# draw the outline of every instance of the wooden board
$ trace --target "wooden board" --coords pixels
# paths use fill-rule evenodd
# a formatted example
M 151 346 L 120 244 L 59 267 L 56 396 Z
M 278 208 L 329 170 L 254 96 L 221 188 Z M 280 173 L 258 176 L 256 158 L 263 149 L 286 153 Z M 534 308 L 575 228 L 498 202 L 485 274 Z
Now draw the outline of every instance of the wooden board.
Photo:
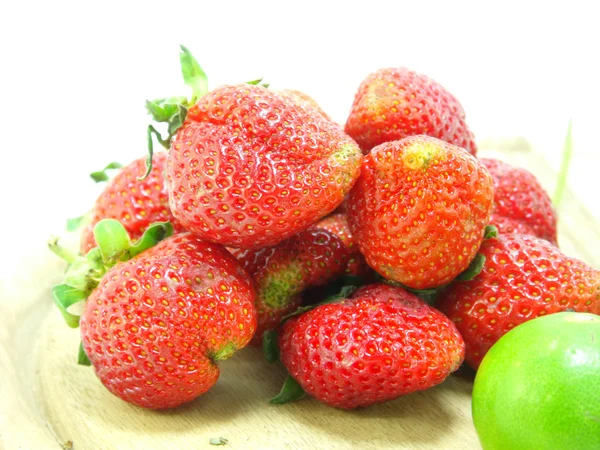
M 228 441 L 224 449 L 378 449 L 395 448 L 418 449 L 479 449 L 479 444 L 471 421 L 470 404 L 472 373 L 467 370 L 460 371 L 435 388 L 362 410 L 344 411 L 333 409 L 308 398 L 293 404 L 275 406 L 268 404 L 268 399 L 278 392 L 285 375 L 280 366 L 267 364 L 256 349 L 248 348 L 221 364 L 222 374 L 216 386 L 206 394 L 184 407 L 166 412 L 147 411 L 124 403 L 105 390 L 89 368 L 77 366 L 75 360 L 79 339 L 78 330 L 67 329 L 51 300 L 48 288 L 60 280 L 64 266 L 40 246 L 36 270 L 19 279 L 3 280 L 0 307 L 0 449 L 53 449 L 72 441 L 74 449 L 192 449 L 215 448 L 208 443 L 211 438 L 225 437 Z M 559 243 L 564 251 L 600 268 L 600 235 L 589 214 L 567 193 L 561 212 Z M 483 146 L 497 150 L 480 152 L 531 168 L 549 189 L 553 189 L 554 173 L 523 143 L 489 141 Z

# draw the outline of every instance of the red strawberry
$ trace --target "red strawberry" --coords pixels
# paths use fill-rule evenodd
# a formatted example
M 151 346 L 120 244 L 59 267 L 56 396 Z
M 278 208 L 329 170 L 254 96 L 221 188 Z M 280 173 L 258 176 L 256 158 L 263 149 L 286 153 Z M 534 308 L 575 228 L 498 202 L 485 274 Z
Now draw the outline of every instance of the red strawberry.
M 137 159 L 122 169 L 108 184 L 96 201 L 92 211 L 90 222 L 82 232 L 80 248 L 81 253 L 85 254 L 96 246 L 93 233 L 94 226 L 102 219 L 109 218 L 119 220 L 125 227 L 132 239 L 138 239 L 151 224 L 157 222 L 172 221 L 176 232 L 184 231 L 173 218 L 168 205 L 168 195 L 164 184 L 163 171 L 167 155 L 164 151 L 153 155 L 153 168 L 149 175 L 143 180 L 138 180 L 145 172 L 145 158 Z
M 465 114 L 458 100 L 437 82 L 423 75 L 405 68 L 390 68 L 379 70 L 371 74 L 363 81 L 355 95 L 354 101 L 344 130 L 357 141 L 366 154 L 374 147 L 385 142 L 397 140 L 410 136 L 423 134 L 437 138 L 465 149 L 472 154 L 476 154 L 475 138 L 465 122 Z
M 311 227 L 311 229 L 324 229 L 338 236 L 349 250 L 350 254 L 345 270 L 345 274 L 360 277 L 368 277 L 372 271 L 359 251 L 349 227 L 346 214 L 338 213 L 334 213 L 321 220 Z
M 490 172 L 494 182 L 494 203 L 490 223 L 498 227 L 500 234 L 530 234 L 547 240 L 556 245 L 557 239 L 557 217 L 550 198 L 535 176 L 530 172 L 524 169 L 516 167 L 496 159 L 482 158 L 480 160 Z
M 324 285 L 342 274 L 349 258 L 349 251 L 339 237 L 325 230 L 306 230 L 274 246 L 257 250 L 234 251 L 235 255 L 256 282 L 256 306 L 258 318 L 258 327 L 253 343 L 261 344 L 264 331 L 277 327 L 284 316 L 297 308 L 301 300 L 300 293 L 310 287 Z
M 493 182 L 486 168 L 471 155 L 455 146 L 427 136 L 417 136 L 376 146 L 365 158 L 360 177 L 350 194 L 348 216 L 350 228 L 358 245 L 368 264 L 386 278 L 402 283 L 410 288 L 421 289 L 436 287 L 449 282 L 468 267 L 483 239 L 493 200 Z
M 581 312 L 600 314 L 600 272 L 580 261 L 566 256 L 548 242 L 531 236 L 501 235 L 495 239 L 485 239 L 479 251 L 487 258 L 480 274 L 470 281 L 457 281 L 444 291 L 436 305 L 456 324 L 466 343 L 466 362 L 476 369 L 489 349 L 500 337 L 519 324 L 540 316 L 572 309 Z
M 229 357 L 237 350 L 247 345 L 256 330 L 255 293 L 252 280 L 232 255 L 219 245 L 204 242 L 189 233 L 181 233 L 147 249 L 173 230 L 169 224 L 156 224 L 150 227 L 138 242 L 132 245 L 123 226 L 113 219 L 99 221 L 94 230 L 95 239 L 100 245 L 77 259 L 51 241 L 51 249 L 71 262 L 63 284 L 53 287 L 54 300 L 69 325 L 81 327 L 82 348 L 79 363 L 92 363 L 101 382 L 115 395 L 126 401 L 142 407 L 157 409 L 174 407 L 192 400 L 210 388 L 219 376 L 218 362 Z M 72 303 L 86 300 L 83 315 L 79 318 L 66 311 Z
M 259 248 L 275 244 L 299 232 L 329 213 L 339 205 L 358 177 L 362 154 L 355 142 L 342 131 L 340 127 L 325 119 L 313 108 L 305 107 L 285 96 L 259 86 L 246 84 L 220 87 L 202 97 L 188 112 L 186 122 L 179 130 L 172 144 L 165 171 L 172 212 L 183 226 L 204 239 L 233 247 Z
M 347 214 L 348 204 L 347 205 L 348 201 L 349 195 L 347 195 L 342 202 L 336 209 L 333 213 Z
M 285 322 L 279 335 L 280 357 L 290 374 L 308 394 L 331 406 L 349 409 L 387 401 L 412 392 L 429 388 L 440 383 L 461 364 L 464 356 L 464 342 L 452 322 L 438 311 L 403 289 L 383 284 L 376 284 L 360 288 L 350 299 L 320 306 Z

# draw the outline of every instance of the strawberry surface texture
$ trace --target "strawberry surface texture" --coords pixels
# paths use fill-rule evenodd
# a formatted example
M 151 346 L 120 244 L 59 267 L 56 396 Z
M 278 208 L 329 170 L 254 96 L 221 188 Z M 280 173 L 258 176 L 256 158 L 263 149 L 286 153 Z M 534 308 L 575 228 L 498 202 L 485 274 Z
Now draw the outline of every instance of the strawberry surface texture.
M 346 213 L 341 213 L 335 212 L 313 225 L 312 229 L 324 229 L 338 236 L 348 249 L 350 254 L 344 273 L 346 275 L 361 277 L 366 279 L 372 274 L 372 270 L 367 264 L 363 256 L 359 251 L 349 226 Z
M 484 240 L 480 250 L 486 259 L 481 273 L 469 281 L 457 281 L 444 291 L 435 305 L 456 324 L 466 343 L 466 362 L 476 369 L 487 352 L 497 340 L 519 324 L 540 316 L 569 310 L 600 314 L 600 272 L 579 260 L 567 256 L 547 241 L 532 236 L 516 235 L 501 235 L 496 238 Z
M 101 220 L 107 218 L 115 219 L 121 222 L 133 240 L 140 238 L 144 232 L 152 223 L 170 221 L 173 225 L 176 233 L 183 230 L 171 213 L 168 203 L 168 194 L 164 183 L 163 172 L 167 156 L 167 152 L 158 152 L 153 155 L 153 169 L 145 179 L 137 180 L 145 174 L 145 158 L 139 158 L 121 169 L 117 175 L 109 182 L 94 204 L 89 222 L 83 230 L 81 236 L 80 251 L 83 255 L 96 246 L 93 231 L 95 225 Z
M 464 110 L 456 98 L 436 81 L 424 75 L 405 68 L 385 68 L 372 73 L 362 82 L 357 91 L 344 130 L 356 140 L 366 154 L 373 148 L 385 142 L 397 140 L 410 136 L 423 134 L 437 138 L 462 148 L 475 155 L 477 151 L 474 137 L 466 123 Z
M 350 298 L 334 303 L 322 305 L 285 322 L 279 335 L 280 357 L 290 374 L 309 395 L 331 406 L 347 409 L 362 407 L 394 399 L 402 395 L 429 388 L 440 383 L 463 362 L 465 344 L 453 323 L 441 313 L 402 288 L 383 284 L 374 284 L 359 289 Z
M 520 168 L 499 160 L 490 158 L 480 158 L 480 162 L 484 164 L 492 176 L 494 183 L 494 202 L 490 222 L 497 227 L 501 234 L 529 234 L 546 240 L 557 245 L 557 216 L 551 200 L 547 193 L 534 175 L 526 169 Z
M 256 282 L 256 305 L 258 325 L 253 342 L 261 345 L 264 331 L 277 327 L 283 317 L 297 308 L 301 301 L 300 293 L 310 287 L 324 285 L 344 273 L 350 254 L 349 250 L 338 236 L 326 230 L 315 229 L 304 231 L 274 246 L 257 250 L 233 251 L 237 258 Z
M 247 85 L 222 86 L 202 97 L 188 112 L 186 121 L 172 143 L 165 172 L 172 212 L 185 228 L 195 233 L 203 239 L 232 247 L 259 248 L 275 244 L 301 231 L 328 214 L 340 204 L 355 182 L 360 172 L 362 154 L 357 144 L 336 125 L 307 103 L 291 100 L 289 94 L 280 94 L 261 86 Z
M 485 228 L 488 223 L 493 200 L 493 181 L 487 169 L 474 157 L 460 148 L 429 136 L 413 136 L 399 141 L 388 142 L 374 148 L 365 158 L 360 177 L 348 199 L 348 218 L 350 227 L 359 248 L 369 265 L 387 279 L 399 282 L 411 288 L 422 289 L 440 286 L 449 282 L 467 268 L 474 257 L 483 239 Z
M 236 260 L 221 246 L 204 242 L 188 233 L 179 233 L 130 260 L 116 265 L 108 271 L 88 299 L 80 323 L 83 347 L 102 383 L 113 393 L 125 401 L 144 407 L 157 409 L 174 407 L 192 400 L 212 387 L 220 375 L 218 363 L 249 343 L 256 329 L 255 294 L 252 281 Z

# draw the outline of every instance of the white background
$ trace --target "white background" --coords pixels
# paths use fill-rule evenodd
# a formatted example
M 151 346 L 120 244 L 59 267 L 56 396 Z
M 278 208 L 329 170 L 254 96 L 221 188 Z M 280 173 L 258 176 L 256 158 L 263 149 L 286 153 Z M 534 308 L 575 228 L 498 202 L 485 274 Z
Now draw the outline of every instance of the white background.
M 18 276 L 25 257 L 35 255 L 50 233 L 61 234 L 65 218 L 86 212 L 98 192 L 87 174 L 114 160 L 126 163 L 145 153 L 145 98 L 189 94 L 179 75 L 178 44 L 189 46 L 208 74 L 211 87 L 263 77 L 276 88 L 295 88 L 309 93 L 339 122 L 344 122 L 358 84 L 370 72 L 385 66 L 407 66 L 437 79 L 460 99 L 476 137 L 525 135 L 556 167 L 569 117 L 574 119 L 575 156 L 570 184 L 595 215 L 600 218 L 597 177 L 593 178 L 600 164 L 598 139 L 600 94 L 598 61 L 600 34 L 593 2 L 385 2 L 381 1 L 349 2 L 272 2 L 268 1 L 238 2 L 126 2 L 99 2 L 23 1 L 3 2 L 0 8 L 0 85 L 2 140 L 2 231 L 5 265 Z

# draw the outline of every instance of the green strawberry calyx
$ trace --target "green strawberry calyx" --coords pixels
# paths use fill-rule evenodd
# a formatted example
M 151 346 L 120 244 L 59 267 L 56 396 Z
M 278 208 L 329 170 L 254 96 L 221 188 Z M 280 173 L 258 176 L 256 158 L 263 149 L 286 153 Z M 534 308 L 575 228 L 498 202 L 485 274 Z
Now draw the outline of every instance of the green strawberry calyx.
M 185 46 L 181 45 L 180 62 L 184 83 L 192 89 L 192 94 L 189 99 L 182 96 L 172 97 L 146 101 L 146 109 L 156 123 L 167 123 L 167 137 L 164 139 L 160 132 L 151 124 L 148 127 L 147 132 L 148 154 L 146 165 L 146 173 L 139 180 L 146 178 L 152 169 L 152 157 L 154 149 L 154 138 L 161 145 L 168 150 L 173 137 L 177 131 L 183 124 L 187 116 L 188 110 L 192 106 L 203 96 L 208 92 L 208 77 L 198 62 L 189 50 Z
M 62 283 L 52 287 L 52 295 L 54 302 L 69 327 L 78 328 L 80 316 L 69 311 L 70 307 L 77 303 L 85 301 L 100 282 L 107 271 L 119 262 L 129 260 L 173 234 L 173 226 L 168 222 L 159 222 L 150 226 L 138 241 L 132 243 L 126 230 L 121 223 L 113 219 L 103 219 L 96 224 L 93 231 L 97 246 L 83 256 L 78 255 L 59 245 L 57 237 L 52 239 L 47 243 L 50 250 L 69 264 Z M 80 361 L 82 357 L 80 348 Z
M 185 121 L 189 108 L 196 104 L 200 98 L 208 93 L 208 77 L 192 53 L 184 46 L 180 44 L 180 66 L 184 83 L 192 89 L 191 97 L 178 96 L 146 101 L 146 109 L 156 123 L 167 123 L 167 135 L 166 139 L 151 123 L 147 129 L 148 156 L 146 162 L 146 173 L 137 180 L 146 179 L 152 168 L 152 157 L 154 149 L 154 139 L 169 151 L 173 137 Z M 265 88 L 269 87 L 269 83 L 263 83 L 263 77 L 246 83 L 253 85 L 259 85 Z
M 91 173 L 90 176 L 96 183 L 108 181 L 110 178 L 106 171 L 118 169 L 122 168 L 122 164 L 115 162 L 111 162 L 101 170 L 97 171 Z
M 305 391 L 301 386 L 289 373 L 279 393 L 274 397 L 270 401 L 271 404 L 283 404 L 291 402 L 302 399 L 305 395 Z
M 111 178 L 107 172 L 123 168 L 122 164 L 115 162 L 111 162 L 102 169 L 91 173 L 90 177 L 95 183 L 106 182 Z M 90 214 L 89 212 L 78 217 L 71 218 L 67 219 L 66 226 L 66 230 L 70 232 L 76 231 L 84 225 L 88 225 L 90 218 Z

